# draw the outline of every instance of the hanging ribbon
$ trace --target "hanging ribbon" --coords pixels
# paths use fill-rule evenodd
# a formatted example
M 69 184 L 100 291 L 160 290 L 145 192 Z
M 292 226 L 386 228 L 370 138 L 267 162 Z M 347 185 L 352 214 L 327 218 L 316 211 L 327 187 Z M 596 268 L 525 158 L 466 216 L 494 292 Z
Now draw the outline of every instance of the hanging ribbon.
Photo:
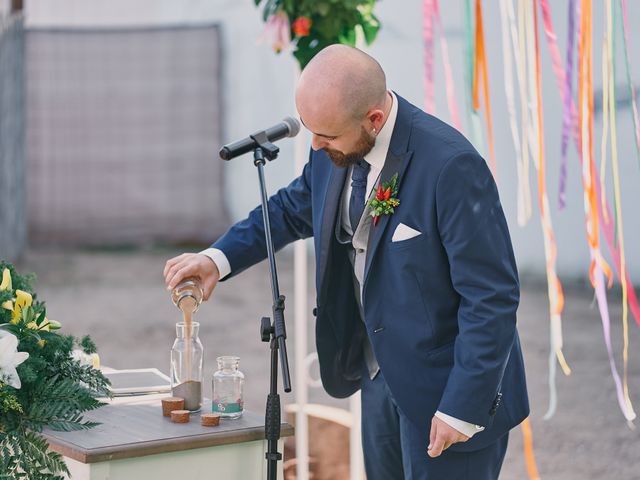
M 484 40 L 482 9 L 481 0 L 475 0 L 475 42 L 473 80 L 473 107 L 476 112 L 480 109 L 480 81 L 482 81 L 485 107 L 485 119 L 487 127 L 487 135 L 489 147 L 489 156 L 490 160 L 489 164 L 494 177 L 497 181 L 497 175 L 493 135 L 493 129 L 491 119 L 490 97 L 488 79 L 488 73 Z
M 557 37 L 553 29 L 551 17 L 551 11 L 547 0 L 541 0 L 540 4 L 546 36 L 549 42 L 554 46 L 550 50 L 554 72 L 557 78 L 564 78 L 564 84 L 562 89 L 563 107 L 562 141 L 561 146 L 561 166 L 559 184 L 559 200 L 560 210 L 564 209 L 566 202 L 566 193 L 567 160 L 569 129 L 572 123 L 571 101 L 573 96 L 572 86 L 573 68 L 573 55 L 575 36 L 576 0 L 570 0 L 568 17 L 569 17 L 567 49 L 567 59 L 566 70 L 563 70 L 560 52 L 557 42 Z
M 520 0 L 518 4 L 518 54 L 516 58 L 518 61 L 518 80 L 520 84 L 520 88 L 522 129 L 522 143 L 523 169 L 526 185 L 524 188 L 528 188 L 530 163 L 529 160 L 532 146 L 535 141 L 533 137 L 534 129 L 529 127 L 530 119 L 529 121 L 530 114 L 529 95 L 527 91 L 527 65 L 525 61 L 527 57 L 526 51 L 525 18 L 526 4 L 524 0 Z
M 606 346 L 611 370 L 614 380 L 619 405 L 626 419 L 630 422 L 636 418 L 629 395 L 628 386 L 628 320 L 626 270 L 624 250 L 624 239 L 622 225 L 622 207 L 620 199 L 619 165 L 617 151 L 617 134 L 615 104 L 615 51 L 613 41 L 615 37 L 613 16 L 611 0 L 605 0 L 606 10 L 603 49 L 603 133 L 602 146 L 603 153 L 602 166 L 606 165 L 607 126 L 609 119 L 611 130 L 611 152 L 614 187 L 614 194 L 618 244 L 620 249 L 623 319 L 623 378 L 621 382 L 616 366 L 611 343 L 610 330 L 610 322 L 608 311 L 601 307 L 601 314 Z M 598 285 L 597 293 L 604 294 L 604 285 Z M 605 305 L 606 299 L 598 300 L 599 305 Z
M 447 102 L 452 122 L 455 128 L 462 132 L 462 124 L 460 120 L 459 111 L 456 100 L 455 85 L 453 78 L 451 64 L 448 51 L 448 47 L 444 33 L 439 8 L 438 0 L 424 0 L 423 5 L 423 35 L 425 55 L 424 67 L 425 71 L 425 80 L 424 84 L 425 92 L 425 111 L 434 114 L 436 110 L 435 106 L 434 55 L 434 38 L 435 34 L 434 19 L 439 31 L 439 36 L 441 52 L 443 60 L 445 77 L 445 86 L 447 97 Z
M 504 74 L 504 80 L 510 127 L 516 156 L 517 178 L 517 221 L 520 226 L 526 225 L 531 217 L 531 196 L 529 182 L 528 162 L 524 162 L 518 130 L 518 126 L 515 103 L 512 69 L 512 54 L 515 59 L 519 86 L 522 86 L 522 57 L 514 54 L 519 50 L 513 7 L 511 0 L 500 0 L 500 5 Z M 511 45 L 509 40 L 511 36 Z
M 533 0 L 530 7 L 525 8 L 525 20 L 529 62 L 530 89 L 533 93 L 531 103 L 538 107 L 531 112 L 534 114 L 532 124 L 535 125 L 537 137 L 536 166 L 538 173 L 539 203 L 545 241 L 545 250 L 547 273 L 548 293 L 550 301 L 551 337 L 551 350 L 566 375 L 570 375 L 571 371 L 562 352 L 563 341 L 562 336 L 561 315 L 564 305 L 564 297 L 561 284 L 557 276 L 556 269 L 557 250 L 554 232 L 552 226 L 546 185 L 544 143 L 544 133 L 541 74 L 540 69 L 537 8 L 534 0 Z M 549 408 L 545 417 L 549 419 L 555 412 L 557 402 L 555 391 L 555 362 L 553 362 L 554 367 L 550 370 L 550 385 L 552 385 Z M 531 19 L 531 6 L 533 10 L 533 19 Z
M 593 159 L 593 100 L 592 65 L 591 0 L 582 0 L 583 17 L 581 21 L 579 48 L 579 113 L 583 166 L 582 171 L 584 191 L 584 203 L 589 247 L 591 259 L 590 278 L 595 291 L 602 321 L 606 345 L 620 407 L 626 419 L 631 422 L 635 417 L 626 386 L 626 377 L 623 388 L 616 368 L 610 338 L 610 322 L 604 280 L 604 276 L 608 276 L 610 288 L 612 281 L 612 272 L 600 252 L 599 242 L 595 180 L 595 165 Z M 609 21 L 604 46 L 607 50 L 605 56 L 607 60 L 604 67 L 605 77 L 606 102 L 604 115 L 611 114 L 611 95 L 613 87 L 613 71 L 611 42 L 611 21 Z M 603 130 L 603 142 L 606 142 L 606 130 Z M 613 126 L 616 119 L 609 118 Z M 610 9 L 608 8 L 608 20 L 610 20 Z
M 473 73 L 475 53 L 474 52 L 474 40 L 472 16 L 471 0 L 465 0 L 465 68 L 464 73 L 466 86 L 465 90 L 466 102 L 466 110 L 472 142 L 476 149 L 483 155 L 485 149 L 483 139 L 481 132 L 481 122 L 478 114 L 473 107 L 473 84 L 474 80 Z
M 628 49 L 628 18 L 626 4 L 626 0 L 621 0 L 621 6 L 623 14 L 623 38 L 627 85 L 631 99 L 631 103 L 633 114 L 634 131 L 636 142 L 636 152 L 640 163 L 640 122 L 638 116 L 638 112 L 636 98 L 636 93 L 631 80 Z
M 621 283 L 623 278 L 628 287 L 628 305 L 639 327 L 640 325 L 640 306 L 628 273 L 622 273 L 621 268 L 621 252 L 617 245 L 615 230 L 612 224 L 606 221 L 610 216 L 608 204 L 603 206 L 597 201 L 598 217 L 601 221 L 604 234 L 609 250 L 614 261 L 614 266 Z M 572 98 L 571 99 L 571 118 L 574 119 L 573 124 L 572 132 L 577 149 L 579 154 L 578 158 L 582 164 L 585 160 L 581 153 L 581 144 L 578 119 L 578 110 Z M 551 51 L 555 50 L 559 52 L 555 34 L 551 22 L 551 16 L 549 16 L 548 28 L 545 29 L 548 46 Z M 565 77 L 556 75 L 556 80 L 559 90 L 563 93 Z M 600 186 L 598 181 L 594 181 L 596 192 L 596 198 L 601 198 L 599 190 Z M 579 3 L 577 6 L 576 19 L 579 17 Z M 540 1 L 547 3 L 547 0 Z
M 568 162 L 568 153 L 569 133 L 572 123 L 572 112 L 571 108 L 573 96 L 572 82 L 573 74 L 573 54 L 575 47 L 575 28 L 577 13 L 577 4 L 576 0 L 569 0 L 568 25 L 568 34 L 566 58 L 566 69 L 563 96 L 563 118 L 561 144 L 561 164 L 559 184 L 559 204 L 561 211 L 566 205 L 566 185 Z M 550 10 L 546 0 L 541 3 L 547 38 L 556 38 L 552 27 Z M 556 77 L 560 78 L 561 73 L 556 70 Z
M 442 56 L 443 60 L 445 76 L 445 85 L 447 96 L 447 102 L 453 125 L 462 133 L 462 125 L 459 114 L 459 110 L 456 99 L 455 88 L 455 83 L 453 78 L 451 64 L 445 35 L 443 29 L 438 0 L 432 0 L 434 7 L 434 14 L 439 31 L 439 36 Z
M 424 0 L 423 5 L 423 31 L 424 53 L 424 78 L 425 100 L 425 111 L 431 114 L 435 114 L 434 75 L 434 47 L 433 42 L 434 30 L 433 26 L 434 12 L 433 0 Z
M 601 143 L 600 184 L 600 206 L 606 205 L 606 183 L 607 147 L 609 119 L 609 87 L 608 82 L 614 80 L 609 78 L 609 73 L 613 74 L 613 61 L 610 57 L 610 47 L 611 33 L 609 30 L 610 25 L 607 21 L 607 17 L 605 16 L 603 33 L 602 64 L 602 79 L 603 83 L 602 92 L 603 125 Z M 611 221 L 606 214 L 602 221 L 606 225 Z M 612 118 L 612 128 L 616 118 Z M 614 203 L 614 209 L 617 207 Z M 606 209 L 602 210 L 606 213 Z M 612 143 L 612 149 L 614 148 Z
M 595 184 L 596 177 L 595 172 L 595 165 L 593 155 L 593 95 L 592 72 L 592 43 L 591 20 L 591 0 L 582 0 L 582 13 L 579 52 L 580 63 L 579 74 L 579 114 L 581 141 L 581 154 L 584 159 L 582 171 L 584 192 L 584 202 L 587 227 L 587 234 L 591 255 L 591 263 L 589 271 L 589 276 L 592 284 L 595 288 L 596 282 L 594 274 L 597 265 L 599 265 L 611 284 L 613 279 L 611 269 L 603 258 L 600 250 L 597 211 L 597 198 Z
M 529 418 L 528 416 L 521 424 L 523 436 L 525 459 L 526 466 L 528 474 L 530 480 L 539 480 L 540 476 L 536 465 L 533 447 L 533 439 L 531 426 Z

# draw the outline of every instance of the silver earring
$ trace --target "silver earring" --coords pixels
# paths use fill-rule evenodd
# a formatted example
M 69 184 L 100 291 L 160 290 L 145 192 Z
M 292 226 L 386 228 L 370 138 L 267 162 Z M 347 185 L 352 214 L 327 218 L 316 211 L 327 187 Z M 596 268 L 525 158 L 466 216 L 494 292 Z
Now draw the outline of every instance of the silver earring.
M 372 130 L 372 135 L 376 135 L 376 130 L 374 127 Z

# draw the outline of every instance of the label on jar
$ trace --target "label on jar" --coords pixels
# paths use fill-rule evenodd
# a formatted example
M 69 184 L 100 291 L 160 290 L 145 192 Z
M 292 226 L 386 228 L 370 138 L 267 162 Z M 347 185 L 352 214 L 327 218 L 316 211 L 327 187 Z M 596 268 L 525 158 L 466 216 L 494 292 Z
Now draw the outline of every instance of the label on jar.
M 235 402 L 227 402 L 221 401 L 214 399 L 212 403 L 212 412 L 217 413 L 225 414 L 243 412 L 243 402 L 239 400 Z

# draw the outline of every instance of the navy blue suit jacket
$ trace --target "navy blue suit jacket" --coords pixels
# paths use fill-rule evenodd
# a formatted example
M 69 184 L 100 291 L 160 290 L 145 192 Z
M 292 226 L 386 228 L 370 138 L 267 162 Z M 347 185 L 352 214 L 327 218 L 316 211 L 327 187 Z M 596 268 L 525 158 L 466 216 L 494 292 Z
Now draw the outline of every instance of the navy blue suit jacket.
M 272 233 L 276 250 L 295 240 L 313 236 L 315 245 L 317 301 L 316 316 L 316 341 L 323 386 L 334 397 L 347 397 L 359 389 L 362 370 L 362 337 L 367 334 L 390 389 L 401 410 L 424 434 L 427 445 L 431 420 L 436 410 L 486 428 L 467 442 L 453 445 L 452 450 L 467 451 L 485 447 L 528 416 L 529 410 L 523 361 L 516 326 L 516 312 L 519 301 L 519 282 L 508 229 L 494 180 L 484 160 L 459 132 L 399 97 L 398 115 L 381 178 L 384 182 L 397 172 L 399 205 L 393 215 L 381 217 L 370 231 L 363 288 L 364 324 L 359 316 L 352 279 L 352 268 L 345 248 L 336 241 L 334 233 L 338 205 L 348 170 L 335 167 L 323 151 L 312 151 L 302 175 L 268 199 Z M 227 255 L 233 276 L 266 257 L 266 250 L 260 206 L 213 244 Z M 397 243 L 390 240 L 399 222 L 419 231 L 421 235 Z

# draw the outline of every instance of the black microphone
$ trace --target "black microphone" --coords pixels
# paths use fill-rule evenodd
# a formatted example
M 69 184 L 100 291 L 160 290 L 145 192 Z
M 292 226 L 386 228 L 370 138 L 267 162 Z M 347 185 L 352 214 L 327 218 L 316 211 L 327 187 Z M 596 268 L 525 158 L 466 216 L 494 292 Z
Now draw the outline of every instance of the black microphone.
M 232 143 L 223 146 L 219 153 L 220 158 L 224 160 L 229 160 L 253 150 L 259 146 L 254 137 L 264 132 L 267 138 L 270 142 L 274 142 L 283 138 L 296 136 L 300 130 L 300 123 L 295 119 L 291 117 L 286 117 L 283 121 L 263 131 L 256 132 L 248 137 Z

